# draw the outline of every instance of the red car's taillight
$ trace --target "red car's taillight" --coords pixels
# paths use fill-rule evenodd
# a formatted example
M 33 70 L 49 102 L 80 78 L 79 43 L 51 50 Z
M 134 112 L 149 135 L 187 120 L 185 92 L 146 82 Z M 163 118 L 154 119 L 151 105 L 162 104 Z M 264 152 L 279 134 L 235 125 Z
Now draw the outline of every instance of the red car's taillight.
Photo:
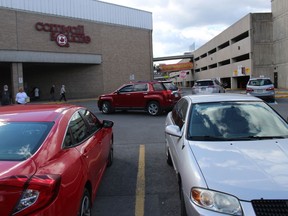
M 58 193 L 60 185 L 61 179 L 59 175 L 35 175 L 31 177 L 27 176 L 14 176 L 4 179 L 6 180 L 1 180 L 1 186 L 6 186 L 6 190 L 18 188 L 17 191 L 22 187 L 22 193 L 12 213 L 12 215 L 18 216 L 27 215 L 50 204 L 54 200 Z M 6 192 L 9 193 L 9 191 Z
M 173 94 L 171 90 L 165 90 L 162 92 L 166 99 L 168 99 L 168 100 L 172 98 Z

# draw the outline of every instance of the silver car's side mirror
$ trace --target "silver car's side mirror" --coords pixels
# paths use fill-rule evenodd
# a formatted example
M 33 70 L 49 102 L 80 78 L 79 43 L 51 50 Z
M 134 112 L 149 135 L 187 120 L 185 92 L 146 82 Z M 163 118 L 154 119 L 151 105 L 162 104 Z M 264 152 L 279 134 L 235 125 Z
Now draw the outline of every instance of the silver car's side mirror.
M 182 132 L 179 127 L 180 126 L 174 125 L 168 125 L 167 127 L 166 125 L 165 131 L 166 133 L 173 136 L 180 137 L 182 136 Z

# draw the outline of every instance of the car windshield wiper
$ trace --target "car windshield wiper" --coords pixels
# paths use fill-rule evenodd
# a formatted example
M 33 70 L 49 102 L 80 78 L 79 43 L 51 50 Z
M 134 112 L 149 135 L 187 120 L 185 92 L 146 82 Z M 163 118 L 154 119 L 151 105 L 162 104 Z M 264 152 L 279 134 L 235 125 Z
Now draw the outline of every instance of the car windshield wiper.
M 189 136 L 190 141 L 191 140 L 202 141 L 230 141 L 233 139 L 229 138 L 222 137 L 210 136 L 207 135 L 203 136 Z
M 283 139 L 288 138 L 287 136 L 254 136 L 236 137 L 222 137 L 210 136 L 207 135 L 203 136 L 189 136 L 190 141 L 191 140 L 202 141 L 231 141 L 248 140 L 257 140 L 274 139 Z
M 239 137 L 239 139 L 254 139 L 258 140 L 273 139 L 284 139 L 288 137 L 286 136 L 258 136 L 252 135 L 254 136 L 243 137 Z

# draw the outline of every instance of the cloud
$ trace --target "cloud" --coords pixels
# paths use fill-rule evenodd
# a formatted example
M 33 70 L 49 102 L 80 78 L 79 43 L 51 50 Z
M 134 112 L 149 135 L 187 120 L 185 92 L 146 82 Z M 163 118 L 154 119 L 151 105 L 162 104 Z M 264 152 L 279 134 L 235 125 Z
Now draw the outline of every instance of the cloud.
M 271 0 L 241 0 L 237 1 L 227 0 L 192 0 L 177 0 L 179 1 L 171 0 L 145 0 L 121 0 L 121 3 L 117 0 L 104 0 L 102 1 L 152 12 L 153 20 L 153 53 L 154 57 L 170 56 L 182 54 L 187 51 L 189 51 L 189 47 L 194 43 L 196 48 L 198 48 L 207 42 L 243 17 L 250 13 L 267 12 L 271 12 Z

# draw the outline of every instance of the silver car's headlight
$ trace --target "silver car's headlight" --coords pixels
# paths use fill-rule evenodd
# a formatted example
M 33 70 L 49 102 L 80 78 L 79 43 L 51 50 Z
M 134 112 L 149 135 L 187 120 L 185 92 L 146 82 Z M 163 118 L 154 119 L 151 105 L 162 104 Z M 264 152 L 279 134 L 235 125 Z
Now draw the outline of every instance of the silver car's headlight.
M 236 197 L 226 194 L 218 192 L 200 188 L 192 188 L 191 193 L 191 198 L 193 202 L 197 205 L 206 209 L 223 213 L 232 215 L 241 216 L 242 214 L 242 209 L 239 201 Z

